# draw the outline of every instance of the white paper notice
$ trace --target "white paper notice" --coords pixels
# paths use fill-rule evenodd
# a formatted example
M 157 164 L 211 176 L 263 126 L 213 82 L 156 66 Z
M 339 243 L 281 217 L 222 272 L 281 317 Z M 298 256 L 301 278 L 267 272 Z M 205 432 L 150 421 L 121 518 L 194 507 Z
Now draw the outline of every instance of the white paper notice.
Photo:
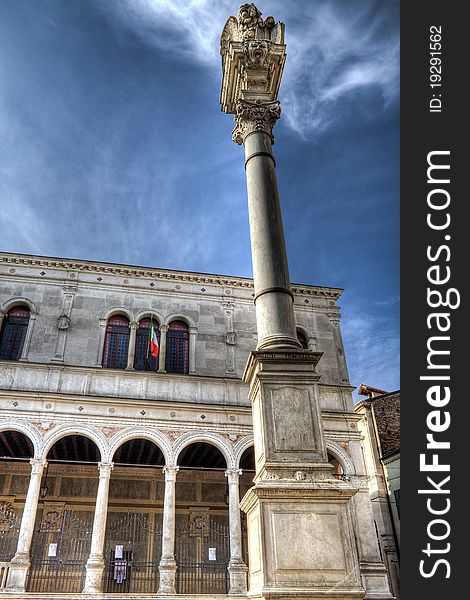
M 115 548 L 115 559 L 122 559 L 123 555 L 123 545 L 116 545 Z
M 49 546 L 48 553 L 48 557 L 56 557 L 57 553 L 57 543 L 50 543 Z
M 209 561 L 216 561 L 216 548 L 209 548 Z

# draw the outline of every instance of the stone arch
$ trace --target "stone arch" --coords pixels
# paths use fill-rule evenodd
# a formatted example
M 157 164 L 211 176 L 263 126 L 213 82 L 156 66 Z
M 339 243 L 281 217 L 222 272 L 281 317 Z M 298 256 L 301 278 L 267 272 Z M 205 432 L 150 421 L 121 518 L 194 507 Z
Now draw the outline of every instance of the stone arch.
M 188 432 L 178 437 L 173 446 L 173 451 L 174 465 L 177 465 L 178 458 L 181 451 L 192 443 L 203 442 L 213 445 L 222 453 L 226 461 L 227 469 L 235 468 L 235 457 L 232 449 L 226 441 L 220 435 L 203 432 Z
M 344 450 L 340 445 L 328 439 L 325 443 L 327 451 L 331 454 L 337 459 L 341 466 L 345 475 L 352 475 L 356 474 L 355 466 L 349 453 Z
M 82 425 L 64 424 L 55 428 L 48 434 L 44 438 L 40 458 L 46 459 L 48 453 L 54 444 L 62 438 L 71 435 L 81 435 L 88 438 L 96 444 L 100 453 L 100 462 L 107 462 L 109 453 L 108 451 L 109 445 L 103 433 L 98 429 L 89 425 Z
M 131 427 L 116 433 L 109 441 L 109 446 L 107 460 L 111 462 L 114 454 L 118 448 L 128 441 L 141 438 L 155 443 L 164 455 L 165 465 L 172 465 L 173 456 L 172 449 L 168 439 L 164 435 L 157 431 L 153 431 L 148 429 Z
M 193 328 L 197 328 L 197 326 L 195 322 L 192 318 L 182 314 L 178 313 L 175 313 L 168 316 L 167 316 L 161 324 L 165 325 L 169 325 L 173 321 L 182 321 L 188 325 L 188 327 Z
M 14 297 L 4 302 L 2 309 L 0 312 L 0 330 L 2 325 L 4 317 L 8 314 L 8 311 L 17 306 L 25 305 L 29 310 L 29 316 L 28 323 L 19 360 L 22 361 L 27 361 L 34 327 L 38 313 L 36 306 L 32 301 L 24 297 Z
M 22 305 L 26 305 L 29 309 L 31 315 L 36 315 L 38 312 L 35 305 L 32 301 L 27 298 L 23 297 L 16 297 L 5 301 L 2 307 L 2 312 L 7 313 L 11 309 L 17 306 Z
M 107 321 L 109 320 L 109 318 L 118 314 L 122 314 L 126 316 L 129 320 L 130 323 L 134 321 L 135 320 L 133 314 L 129 309 L 122 307 L 115 307 L 107 309 L 103 314 L 102 313 L 101 319 Z
M 33 445 L 34 452 L 33 454 L 33 458 L 39 458 L 41 452 L 42 440 L 41 436 L 39 432 L 33 425 L 17 420 L 9 420 L 7 421 L 0 421 L 0 431 L 16 431 L 24 434 L 30 440 Z
M 135 321 L 138 322 L 143 319 L 146 318 L 153 317 L 157 320 L 160 325 L 164 323 L 164 318 L 161 313 L 158 312 L 152 309 L 145 309 L 138 312 L 135 317 Z
M 296 323 L 296 330 L 303 334 L 307 340 L 312 335 L 306 327 L 300 324 Z
M 243 439 L 238 440 L 233 449 L 234 459 L 236 468 L 239 468 L 240 461 L 243 454 L 250 446 L 254 446 L 254 435 L 250 435 L 242 438 Z

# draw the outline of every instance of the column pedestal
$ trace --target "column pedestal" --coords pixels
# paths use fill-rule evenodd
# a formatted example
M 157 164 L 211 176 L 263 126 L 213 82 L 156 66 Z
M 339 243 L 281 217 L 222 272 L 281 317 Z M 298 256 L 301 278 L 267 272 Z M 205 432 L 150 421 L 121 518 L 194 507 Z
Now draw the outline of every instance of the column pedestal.
M 353 485 L 336 479 L 328 462 L 323 437 L 323 429 L 318 400 L 316 365 L 321 355 L 307 350 L 285 350 L 255 351 L 250 356 L 243 379 L 250 384 L 250 398 L 252 403 L 256 470 L 255 485 L 247 492 L 240 505 L 247 514 L 249 557 L 249 598 L 321 598 L 327 600 L 363 598 L 365 593 L 362 584 L 349 500 L 358 492 Z

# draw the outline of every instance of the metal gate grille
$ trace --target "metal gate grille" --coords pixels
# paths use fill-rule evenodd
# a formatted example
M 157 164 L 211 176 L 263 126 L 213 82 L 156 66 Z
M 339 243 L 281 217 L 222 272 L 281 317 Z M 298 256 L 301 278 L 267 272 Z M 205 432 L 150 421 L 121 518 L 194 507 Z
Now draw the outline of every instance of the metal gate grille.
M 176 525 L 176 558 L 177 562 L 176 589 L 178 594 L 228 594 L 228 575 L 227 568 L 230 556 L 229 543 L 229 529 L 227 524 L 218 523 L 214 518 L 205 515 L 192 525 Z
M 109 513 L 107 524 L 105 542 L 105 554 L 106 566 L 104 574 L 104 591 L 114 593 L 154 593 L 158 592 L 159 576 L 158 566 L 161 556 L 161 542 L 162 538 L 161 525 L 157 520 L 161 516 L 153 513 Z
M 31 565 L 26 586 L 26 591 L 43 592 L 78 593 L 82 591 L 86 572 L 86 563 L 90 550 L 93 519 L 93 513 L 59 509 L 47 513 L 39 522 L 33 536 L 31 551 Z
M 16 551 L 21 523 L 21 511 L 15 510 L 9 502 L 0 502 L 0 561 L 9 561 L 14 555 Z

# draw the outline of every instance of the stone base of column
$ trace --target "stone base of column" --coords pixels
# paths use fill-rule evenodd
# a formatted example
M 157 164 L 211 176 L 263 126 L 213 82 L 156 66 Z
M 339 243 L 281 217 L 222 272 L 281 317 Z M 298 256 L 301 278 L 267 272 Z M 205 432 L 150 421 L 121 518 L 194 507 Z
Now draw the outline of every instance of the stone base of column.
M 10 562 L 10 570 L 5 591 L 8 593 L 24 593 L 25 591 L 26 581 L 31 562 L 28 555 L 24 554 L 16 554 Z
M 246 595 L 247 591 L 247 576 L 248 568 L 243 561 L 230 561 L 228 566 L 229 580 L 229 594 L 234 595 Z
M 365 596 L 355 544 L 351 516 L 347 505 L 349 500 L 358 490 L 345 482 L 326 478 L 306 482 L 282 480 L 260 481 L 246 493 L 240 506 L 247 514 L 250 584 L 247 597 L 283 600 L 307 599 L 338 600 L 362 600 Z
M 175 594 L 176 592 L 175 586 L 176 582 L 176 561 L 174 557 L 162 557 L 159 566 L 160 580 L 158 594 Z
M 360 571 L 363 585 L 366 591 L 365 600 L 394 600 L 394 596 L 390 592 L 389 581 L 386 569 L 383 563 L 379 562 L 365 561 L 360 561 Z
M 85 582 L 83 590 L 83 593 L 102 593 L 102 581 L 103 573 L 105 565 L 102 557 L 92 557 L 91 555 L 87 562 L 86 567 L 86 573 Z

